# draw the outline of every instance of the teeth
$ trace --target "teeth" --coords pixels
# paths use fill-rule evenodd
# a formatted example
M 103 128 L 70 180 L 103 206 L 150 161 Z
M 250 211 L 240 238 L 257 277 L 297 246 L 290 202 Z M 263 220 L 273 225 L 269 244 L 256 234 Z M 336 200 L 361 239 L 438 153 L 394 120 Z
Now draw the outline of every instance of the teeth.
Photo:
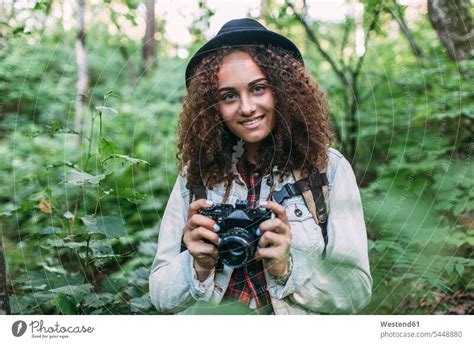
M 260 121 L 261 121 L 262 117 L 259 117 L 251 121 L 246 122 L 242 122 L 242 125 L 252 125 Z

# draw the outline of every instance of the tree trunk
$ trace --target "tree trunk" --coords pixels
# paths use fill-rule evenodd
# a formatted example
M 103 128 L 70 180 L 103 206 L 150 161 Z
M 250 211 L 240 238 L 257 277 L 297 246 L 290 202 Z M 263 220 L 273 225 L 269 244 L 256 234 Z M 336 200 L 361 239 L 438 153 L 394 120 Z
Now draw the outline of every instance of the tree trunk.
M 146 4 L 146 26 L 145 33 L 142 50 L 144 66 L 143 71 L 145 73 L 155 65 L 155 32 L 156 28 L 155 13 L 155 0 L 148 0 Z
M 7 280 L 6 275 L 6 266 L 3 253 L 3 245 L 1 239 L 0 240 L 0 315 L 3 315 L 10 314 L 10 311 L 9 298 L 6 280 Z
M 77 13 L 78 21 L 78 27 L 76 43 L 76 51 L 77 73 L 78 77 L 76 87 L 77 94 L 76 95 L 76 105 L 75 130 L 78 134 L 78 145 L 80 145 L 82 141 L 84 121 L 84 116 L 86 109 L 85 101 L 89 86 L 89 81 L 87 67 L 86 36 L 84 25 L 85 9 L 85 0 L 78 0 L 78 9 Z
M 472 19 L 466 5 L 465 0 L 428 0 L 428 15 L 431 23 L 443 45 L 444 45 L 451 60 L 456 62 L 462 60 L 469 59 L 472 55 L 474 40 L 474 33 Z

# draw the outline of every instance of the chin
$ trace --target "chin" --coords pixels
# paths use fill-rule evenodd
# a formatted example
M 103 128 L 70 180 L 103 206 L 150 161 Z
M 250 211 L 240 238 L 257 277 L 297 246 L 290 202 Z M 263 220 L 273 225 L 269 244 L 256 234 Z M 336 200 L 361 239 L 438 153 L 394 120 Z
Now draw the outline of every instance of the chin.
M 250 143 L 256 143 L 260 142 L 264 140 L 268 137 L 270 133 L 261 133 L 263 134 L 258 134 L 250 136 L 244 137 L 246 136 L 245 134 L 242 138 L 245 142 Z

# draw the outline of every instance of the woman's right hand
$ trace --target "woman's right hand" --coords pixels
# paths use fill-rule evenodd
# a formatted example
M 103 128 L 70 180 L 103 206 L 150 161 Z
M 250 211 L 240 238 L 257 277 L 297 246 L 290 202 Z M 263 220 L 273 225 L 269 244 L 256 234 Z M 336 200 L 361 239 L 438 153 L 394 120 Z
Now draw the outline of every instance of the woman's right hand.
M 208 277 L 211 271 L 216 265 L 218 258 L 217 245 L 220 237 L 214 232 L 219 230 L 219 227 L 214 220 L 213 220 L 198 213 L 199 209 L 212 206 L 212 202 L 202 199 L 200 199 L 190 203 L 188 217 L 184 230 L 183 241 L 189 252 L 194 258 L 194 268 L 196 272 L 198 280 L 203 281 Z

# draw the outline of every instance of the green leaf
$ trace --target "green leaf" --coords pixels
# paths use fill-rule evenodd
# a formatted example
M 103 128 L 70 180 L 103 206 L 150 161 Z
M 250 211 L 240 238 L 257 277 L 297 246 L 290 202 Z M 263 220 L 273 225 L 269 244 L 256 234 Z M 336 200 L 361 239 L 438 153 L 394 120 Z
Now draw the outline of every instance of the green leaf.
M 131 278 L 130 279 L 130 283 L 135 286 L 139 287 L 143 287 L 147 285 L 149 280 L 149 269 L 144 267 L 142 267 L 135 270 L 130 271 L 130 272 L 127 277 Z
M 86 231 L 90 233 L 101 233 L 105 235 L 110 238 L 117 238 L 126 235 L 126 232 L 124 226 L 124 222 L 121 218 L 113 216 L 101 216 L 97 217 L 91 216 L 85 216 L 80 218 L 86 227 Z
M 17 205 L 13 203 L 4 203 L 6 204 L 2 204 L 2 208 L 0 210 L 0 218 L 3 217 L 7 217 L 12 216 L 12 213 L 20 209 L 20 206 Z
M 104 114 L 112 118 L 118 115 L 118 111 L 112 108 L 104 106 L 96 106 L 96 110 L 100 111 L 99 112 Z
M 85 306 L 93 308 L 99 308 L 104 307 L 108 304 L 112 303 L 114 301 L 114 297 L 113 295 L 109 293 L 105 293 L 97 294 L 93 293 L 93 294 L 88 295 L 85 297 L 84 302 Z
M 455 266 L 456 271 L 458 272 L 459 276 L 462 276 L 464 273 L 464 265 L 461 263 L 456 263 Z
M 99 147 L 99 152 L 103 157 L 107 157 L 113 154 L 119 154 L 121 151 L 120 147 L 115 143 L 106 139 L 103 137 L 100 138 Z
M 102 160 L 102 164 L 103 168 L 107 171 L 107 173 L 117 172 L 129 166 L 135 165 L 140 163 L 148 165 L 150 164 L 147 161 L 139 159 L 132 158 L 126 155 L 120 154 L 111 154 L 110 156 Z
M 86 243 L 81 241 L 82 242 L 78 242 L 66 241 L 63 239 L 47 239 L 44 244 L 40 244 L 42 248 L 62 247 L 63 247 L 75 250 L 79 248 L 87 246 L 86 245 Z
M 120 291 L 126 287 L 128 283 L 126 279 L 124 277 L 120 276 L 116 278 L 108 276 L 102 281 L 101 288 L 101 290 L 114 294 L 118 294 L 119 292 Z
M 140 159 L 132 158 L 126 155 L 118 154 L 113 154 L 109 157 L 112 158 L 121 159 L 123 160 L 130 165 L 131 165 L 142 163 L 148 165 L 149 165 L 149 162 Z
M 75 171 L 77 170 L 71 170 L 64 174 L 63 177 L 62 183 L 78 186 L 95 186 L 99 184 L 101 180 L 103 180 L 108 174 L 100 174 L 95 176 L 85 172 Z
M 73 301 L 79 302 L 83 300 L 86 296 L 90 294 L 92 287 L 92 285 L 88 283 L 80 285 L 65 285 L 65 286 L 50 290 L 51 293 L 60 294 L 70 296 L 75 300 Z
M 458 216 L 460 214 L 466 210 L 467 210 L 465 202 L 464 203 L 462 199 L 457 201 L 460 203 L 456 203 L 453 210 L 454 215 Z
M 134 189 L 130 188 L 122 188 L 118 190 L 117 195 L 119 197 L 127 199 L 130 202 L 136 203 L 137 202 L 145 200 L 147 198 L 147 194 L 138 192 Z
M 84 279 L 82 275 L 60 275 L 46 271 L 29 271 L 26 273 L 13 280 L 13 283 L 16 287 L 21 286 L 24 290 L 32 289 L 41 290 L 61 287 L 70 284 L 80 284 L 84 283 Z
M 129 9 L 133 10 L 137 9 L 139 4 L 137 0 L 125 0 L 125 3 Z
M 130 307 L 132 312 L 135 313 L 142 313 L 146 311 L 151 308 L 152 308 L 152 305 L 150 299 L 149 294 L 146 294 L 141 297 L 137 298 L 132 298 L 130 301 Z
M 141 242 L 139 245 L 138 250 L 140 254 L 147 256 L 153 257 L 156 255 L 157 249 L 157 243 L 153 242 Z
M 74 218 L 74 213 L 73 215 L 70 211 L 66 211 L 63 215 L 63 217 L 69 220 Z
M 14 27 L 12 33 L 13 35 L 17 34 L 21 32 L 24 32 L 25 26 L 23 25 L 19 25 L 21 26 Z
M 53 227 L 49 226 L 44 228 L 39 232 L 41 235 L 47 235 L 52 234 L 59 233 L 62 229 L 58 227 Z
M 35 7 L 34 5 L 33 10 L 46 10 L 48 6 L 47 1 L 41 0 L 36 0 Z
M 120 94 L 113 90 L 109 90 L 105 95 L 104 97 L 104 101 L 108 99 L 109 98 L 113 97 L 115 98 L 119 98 Z
M 90 242 L 90 248 L 92 251 L 92 257 L 96 258 L 112 256 L 114 253 L 112 248 L 109 242 L 105 240 L 94 240 Z
M 73 315 L 77 314 L 77 309 L 74 303 L 66 296 L 62 294 L 60 294 L 54 298 L 53 303 L 61 314 L 68 315 Z

